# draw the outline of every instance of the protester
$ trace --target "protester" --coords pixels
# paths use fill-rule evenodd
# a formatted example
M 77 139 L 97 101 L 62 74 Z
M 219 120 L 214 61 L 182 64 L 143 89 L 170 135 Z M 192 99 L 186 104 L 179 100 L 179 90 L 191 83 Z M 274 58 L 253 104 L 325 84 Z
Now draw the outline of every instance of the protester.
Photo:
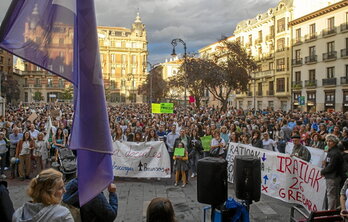
M 68 209 L 60 205 L 65 189 L 63 180 L 62 173 L 53 169 L 47 169 L 40 172 L 36 177 L 31 180 L 27 190 L 27 194 L 33 199 L 31 201 L 27 202 L 21 207 L 15 211 L 12 221 L 15 222 L 27 221 L 44 222 L 48 221 L 53 222 L 72 222 L 74 221 Z
M 84 222 L 98 222 L 100 221 L 111 222 L 115 220 L 117 216 L 118 210 L 118 198 L 116 192 L 116 185 L 111 183 L 108 187 L 109 197 L 109 202 L 106 198 L 103 193 L 98 194 L 97 196 L 88 202 L 80 208 L 79 198 L 78 195 L 78 180 L 75 178 L 70 181 L 66 186 L 66 192 L 63 197 L 63 202 L 71 205 L 75 207 L 80 209 L 81 221 Z
M 44 140 L 44 133 L 40 132 L 36 141 L 35 142 L 35 146 L 33 154 L 38 164 L 39 163 L 41 171 L 47 167 L 47 163 L 48 155 L 49 145 L 48 141 Z
M 328 202 L 328 210 L 335 210 L 338 205 L 340 185 L 342 175 L 343 165 L 343 158 L 341 153 L 337 145 L 339 141 L 338 137 L 332 134 L 327 134 L 326 141 L 328 145 L 328 151 L 324 167 L 321 171 L 321 175 L 325 177 L 326 183 L 326 190 Z
M 293 156 L 303 160 L 309 162 L 311 158 L 311 155 L 309 151 L 305 146 L 301 144 L 300 139 L 301 139 L 300 135 L 296 134 L 291 137 L 294 145 L 293 150 L 291 156 Z
M 184 156 L 174 155 L 173 158 L 175 162 L 174 161 L 175 173 L 175 186 L 178 186 L 180 175 L 182 179 L 182 185 L 183 189 L 186 185 L 187 183 L 187 177 L 186 172 L 188 169 L 188 152 L 186 148 L 185 147 L 183 142 L 179 142 L 176 148 L 174 149 L 180 148 L 184 148 Z
M 171 169 L 173 169 L 173 155 L 175 142 L 178 137 L 179 139 L 179 134 L 176 133 L 176 125 L 172 125 L 171 128 L 171 133 L 170 131 L 167 135 L 166 143 L 168 151 L 171 161 Z
M 30 179 L 31 169 L 31 150 L 34 149 L 34 141 L 31 139 L 30 134 L 27 130 L 23 136 L 22 141 L 21 139 L 17 145 L 16 152 L 16 158 L 19 158 L 19 164 L 18 169 L 19 175 L 21 180 L 28 179 Z
M 211 142 L 211 146 L 210 155 L 216 157 L 223 157 L 223 156 L 225 152 L 226 143 L 223 138 L 220 137 L 220 131 L 217 129 L 216 129 L 213 134 L 214 136 Z
M 269 136 L 268 132 L 266 132 L 263 134 L 263 138 L 262 143 L 263 144 L 262 148 L 268 150 L 273 151 L 277 151 L 276 146 L 277 146 L 276 142 L 272 139 L 269 138 Z
M 261 138 L 261 132 L 258 130 L 254 130 L 252 133 L 252 138 L 251 145 L 258 148 L 263 148 L 263 146 Z
M 4 133 L 2 132 L 0 132 L 0 176 L 2 179 L 6 179 L 6 177 L 4 173 L 6 161 L 6 157 L 8 149 L 7 147 L 7 143 L 4 138 Z
M 348 189 L 348 179 L 346 179 L 343 186 L 342 187 L 340 193 L 340 207 L 341 209 L 340 214 L 344 219 L 344 221 L 348 221 Z
M 146 218 L 146 222 L 176 222 L 174 210 L 172 205 L 169 199 L 160 197 L 157 197 L 152 200 L 149 205 L 147 209 Z
M 191 133 L 191 138 L 192 148 L 190 153 L 189 154 L 189 159 L 191 166 L 192 173 L 191 177 L 193 178 L 193 177 L 197 176 L 197 170 L 198 160 L 201 159 L 201 158 L 203 154 L 203 150 L 202 143 L 200 137 L 199 137 L 196 129 L 193 129 Z
M 5 181 L 0 181 L 0 215 L 1 221 L 6 222 L 11 222 L 12 220 L 12 216 L 14 212 L 13 204 L 10 197 L 9 192 L 7 188 L 7 182 Z

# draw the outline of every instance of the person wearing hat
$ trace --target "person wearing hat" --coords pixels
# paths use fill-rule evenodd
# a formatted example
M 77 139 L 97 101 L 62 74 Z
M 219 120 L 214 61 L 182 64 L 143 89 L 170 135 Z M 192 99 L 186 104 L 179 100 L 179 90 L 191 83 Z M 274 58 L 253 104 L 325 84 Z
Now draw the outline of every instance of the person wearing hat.
M 339 138 L 331 133 L 326 136 L 326 141 L 328 145 L 328 151 L 327 156 L 324 162 L 324 167 L 321 171 L 321 175 L 325 177 L 326 181 L 326 190 L 328 202 L 328 210 L 334 210 L 338 206 L 340 186 L 341 179 L 343 168 L 343 157 L 337 145 L 339 142 Z
M 5 181 L 0 181 L 0 215 L 1 221 L 8 222 L 9 222 L 13 219 L 12 218 L 14 212 L 14 209 L 13 204 L 10 197 L 9 192 L 7 188 L 7 182 Z
M 319 138 L 321 138 L 319 133 L 313 133 L 311 136 L 311 140 L 309 146 L 315 148 L 324 149 L 325 145 L 325 143 Z
M 301 144 L 300 139 L 301 139 L 300 135 L 296 134 L 295 134 L 291 137 L 294 145 L 293 150 L 291 155 L 292 157 L 296 157 L 305 161 L 309 162 L 311 158 L 311 155 L 309 151 L 306 147 Z

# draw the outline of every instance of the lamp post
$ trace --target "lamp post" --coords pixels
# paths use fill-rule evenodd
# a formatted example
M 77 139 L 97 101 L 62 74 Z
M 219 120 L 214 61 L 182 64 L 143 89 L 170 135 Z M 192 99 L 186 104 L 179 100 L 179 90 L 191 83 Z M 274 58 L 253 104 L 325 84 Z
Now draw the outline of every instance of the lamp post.
M 175 46 L 176 48 L 178 42 L 181 42 L 179 43 L 183 44 L 184 48 L 184 64 L 185 76 L 186 74 L 186 64 L 187 54 L 186 50 L 187 50 L 186 44 L 182 39 L 178 38 L 177 39 L 173 39 L 171 43 L 173 47 L 172 56 L 176 56 L 175 50 Z M 187 77 L 186 77 L 184 93 L 184 97 L 185 101 L 184 102 L 185 111 L 186 113 L 187 103 L 187 88 L 188 82 Z
M 132 97 L 131 101 L 132 103 L 135 102 L 133 97 L 135 97 L 134 94 L 134 74 L 130 73 L 128 75 L 128 81 L 131 81 L 132 79 L 132 91 L 133 91 L 131 95 L 132 95 L 131 99 Z

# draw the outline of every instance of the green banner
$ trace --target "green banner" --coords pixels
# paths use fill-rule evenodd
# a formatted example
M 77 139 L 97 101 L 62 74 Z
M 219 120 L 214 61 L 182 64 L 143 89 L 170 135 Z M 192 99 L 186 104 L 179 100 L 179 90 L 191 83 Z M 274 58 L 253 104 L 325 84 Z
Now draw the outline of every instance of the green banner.
M 150 104 L 152 105 L 152 113 L 173 113 L 174 105 L 173 103 L 159 103 L 161 104 L 155 103 Z
M 152 104 L 152 113 L 161 113 L 161 104 L 153 103 Z
M 174 152 L 174 156 L 181 156 L 181 157 L 185 156 L 185 148 L 175 148 Z
M 210 151 L 211 144 L 212 138 L 211 134 L 210 136 L 208 136 L 200 137 L 202 144 L 204 152 L 205 151 Z
M 173 113 L 173 109 L 174 105 L 173 103 L 161 103 L 160 105 L 161 113 Z

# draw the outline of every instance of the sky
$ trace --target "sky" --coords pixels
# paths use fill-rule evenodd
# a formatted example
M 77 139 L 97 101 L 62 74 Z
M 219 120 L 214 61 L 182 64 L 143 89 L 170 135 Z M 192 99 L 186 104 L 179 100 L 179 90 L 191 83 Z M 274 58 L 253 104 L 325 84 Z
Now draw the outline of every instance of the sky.
M 187 44 L 187 53 L 195 53 L 201 48 L 217 41 L 223 36 L 231 36 L 237 24 L 244 19 L 253 18 L 271 8 L 276 6 L 279 0 L 95 0 L 97 20 L 97 25 L 123 27 L 130 28 L 135 19 L 137 11 L 139 10 L 141 18 L 146 27 L 148 40 L 149 56 L 148 61 L 153 64 L 164 62 L 166 58 L 170 58 L 172 50 L 171 40 L 177 38 L 181 38 Z M 11 0 L 0 0 L 0 21 L 2 21 Z M 176 48 L 177 54 L 183 54 L 183 46 L 179 44 Z

